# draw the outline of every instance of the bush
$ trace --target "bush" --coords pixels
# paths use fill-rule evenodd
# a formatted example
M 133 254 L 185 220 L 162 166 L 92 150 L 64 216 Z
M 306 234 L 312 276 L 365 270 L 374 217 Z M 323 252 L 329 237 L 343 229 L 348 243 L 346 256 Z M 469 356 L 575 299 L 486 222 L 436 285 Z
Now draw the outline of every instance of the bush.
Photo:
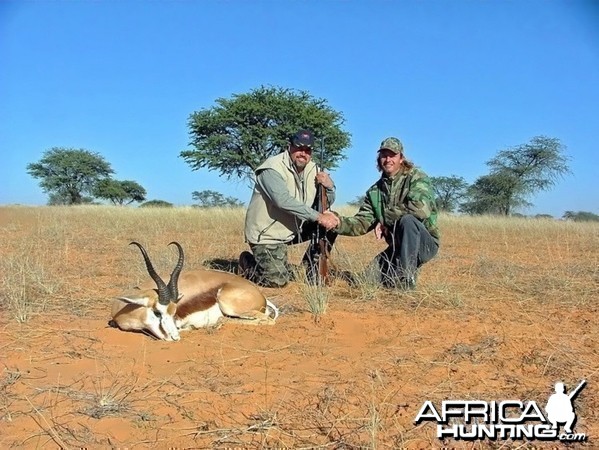
M 175 206 L 171 203 L 166 201 L 160 200 L 151 200 L 138 205 L 141 207 L 172 207 Z

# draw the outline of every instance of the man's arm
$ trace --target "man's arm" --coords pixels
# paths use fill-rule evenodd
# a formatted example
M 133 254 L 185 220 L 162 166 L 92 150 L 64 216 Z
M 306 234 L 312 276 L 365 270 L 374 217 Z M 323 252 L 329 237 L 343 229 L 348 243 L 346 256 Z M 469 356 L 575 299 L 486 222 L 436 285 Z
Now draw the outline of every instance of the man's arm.
M 318 218 L 318 212 L 294 198 L 289 192 L 284 180 L 281 175 L 272 169 L 266 169 L 261 171 L 257 174 L 256 181 L 262 191 L 272 203 L 274 206 L 295 216 L 302 220 L 306 220 L 315 222 Z
M 409 191 L 406 198 L 406 211 L 421 220 L 428 219 L 436 209 L 434 191 L 429 177 L 424 172 L 420 172 L 413 176 Z
M 353 217 L 339 216 L 340 222 L 339 226 L 335 230 L 339 235 L 357 236 L 365 234 L 374 228 L 377 222 L 373 206 L 367 195 L 365 200 L 356 214 Z

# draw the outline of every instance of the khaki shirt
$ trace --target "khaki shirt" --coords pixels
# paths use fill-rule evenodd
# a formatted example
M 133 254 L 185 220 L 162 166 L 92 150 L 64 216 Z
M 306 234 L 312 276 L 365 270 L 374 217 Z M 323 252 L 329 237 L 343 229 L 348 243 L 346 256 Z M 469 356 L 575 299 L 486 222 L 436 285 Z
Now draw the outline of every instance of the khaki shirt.
M 260 184 L 256 183 L 248 208 L 245 221 L 245 240 L 252 244 L 277 244 L 290 242 L 299 231 L 303 222 L 302 218 L 288 209 L 284 209 L 271 200 Z M 314 203 L 317 194 L 315 179 L 317 171 L 316 163 L 310 161 L 299 175 L 293 165 L 288 150 L 279 154 L 267 159 L 255 172 L 258 178 L 263 171 L 268 169 L 273 170 L 281 176 L 291 198 L 310 208 Z

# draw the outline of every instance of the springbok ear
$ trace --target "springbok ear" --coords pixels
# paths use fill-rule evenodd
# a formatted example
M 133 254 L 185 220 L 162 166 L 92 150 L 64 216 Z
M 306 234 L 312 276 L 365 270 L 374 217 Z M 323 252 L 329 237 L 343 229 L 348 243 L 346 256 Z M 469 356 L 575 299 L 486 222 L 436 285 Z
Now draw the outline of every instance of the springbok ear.
M 142 292 L 133 293 L 118 297 L 117 298 L 127 303 L 133 304 L 145 307 L 151 308 L 155 302 L 155 298 L 150 296 L 146 293 Z

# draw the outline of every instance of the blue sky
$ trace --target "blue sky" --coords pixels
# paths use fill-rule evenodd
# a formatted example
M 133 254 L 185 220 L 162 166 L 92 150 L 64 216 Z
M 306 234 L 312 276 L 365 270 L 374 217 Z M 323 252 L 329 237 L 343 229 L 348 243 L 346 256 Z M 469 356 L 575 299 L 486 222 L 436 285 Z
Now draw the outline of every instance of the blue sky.
M 178 155 L 189 146 L 187 119 L 192 112 L 213 106 L 215 99 L 249 91 L 264 84 L 307 91 L 343 113 L 353 142 L 340 166 L 332 174 L 338 189 L 338 204 L 347 202 L 362 194 L 379 176 L 374 163 L 377 146 L 384 137 L 397 136 L 403 141 L 407 156 L 431 176 L 458 175 L 471 182 L 488 172 L 485 163 L 500 150 L 526 143 L 537 134 L 558 138 L 567 147 L 572 173 L 551 190 L 531 197 L 534 207 L 523 212 L 562 215 L 566 210 L 599 212 L 598 168 L 599 116 L 599 4 L 592 1 L 459 1 L 250 1 L 116 1 L 19 1 L 0 1 L 0 180 L 0 204 L 45 204 L 47 198 L 35 180 L 26 173 L 26 164 L 37 161 L 52 147 L 82 148 L 101 154 L 113 167 L 116 179 L 136 181 L 146 188 L 149 199 L 162 199 L 180 205 L 193 203 L 191 192 L 211 189 L 247 202 L 251 194 L 247 183 L 223 180 L 209 170 L 193 171 Z

